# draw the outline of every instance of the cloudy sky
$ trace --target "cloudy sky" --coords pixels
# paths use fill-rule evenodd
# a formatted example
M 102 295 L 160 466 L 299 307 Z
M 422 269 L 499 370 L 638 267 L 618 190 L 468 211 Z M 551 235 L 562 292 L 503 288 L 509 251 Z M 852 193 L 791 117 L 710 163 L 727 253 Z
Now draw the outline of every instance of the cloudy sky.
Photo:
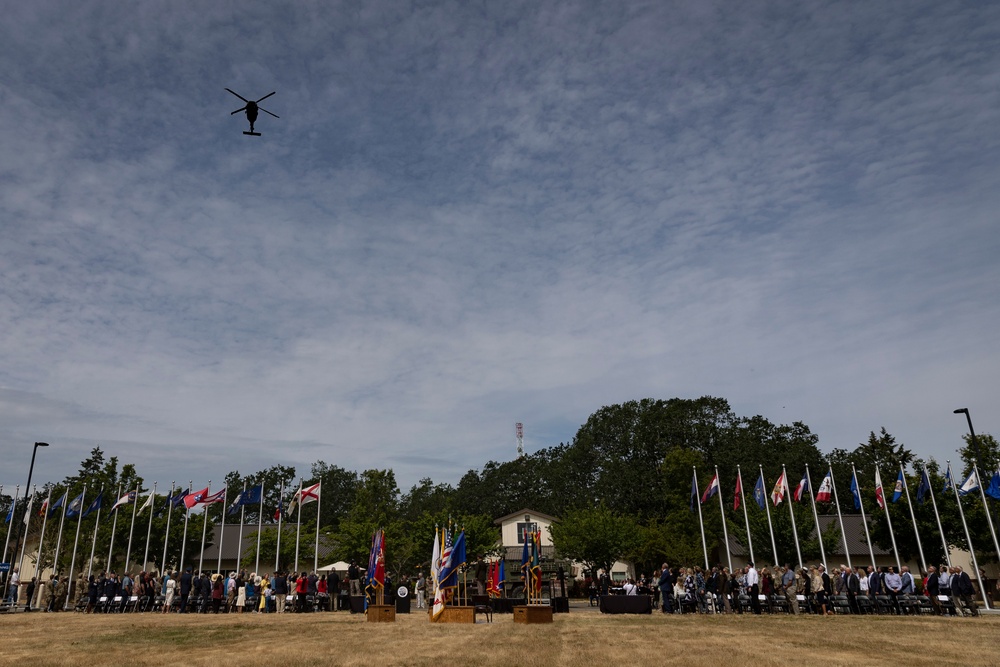
M 724 396 L 737 413 L 810 424 L 824 449 L 855 446 L 883 426 L 920 455 L 951 459 L 967 424 L 952 409 L 969 406 L 978 431 L 1000 433 L 997 408 L 1000 253 L 1000 4 L 958 2 L 314 2 L 39 2 L 7 5 L 0 41 L 0 484 L 24 484 L 33 441 L 50 441 L 35 465 L 35 481 L 61 480 L 96 446 L 137 466 L 147 480 L 220 480 L 229 469 L 249 473 L 280 462 L 306 470 L 318 458 L 351 469 L 392 466 L 404 488 L 425 476 L 454 484 L 465 470 L 515 455 L 514 422 L 523 421 L 528 451 L 565 441 L 600 406 L 646 397 Z M 271 92 L 254 138 L 227 87 L 253 100 Z

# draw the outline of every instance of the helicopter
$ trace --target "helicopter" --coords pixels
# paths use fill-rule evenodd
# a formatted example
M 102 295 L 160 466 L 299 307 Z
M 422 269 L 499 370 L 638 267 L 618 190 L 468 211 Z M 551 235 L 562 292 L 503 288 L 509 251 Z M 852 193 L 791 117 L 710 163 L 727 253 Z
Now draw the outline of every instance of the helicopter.
M 254 124 L 258 116 L 258 111 L 263 111 L 276 118 L 280 118 L 277 115 L 258 106 L 258 103 L 275 94 L 275 91 L 255 101 L 250 101 L 228 88 L 224 89 L 245 102 L 245 106 L 232 112 L 231 116 L 245 110 L 246 116 L 250 124 L 250 132 L 243 131 L 243 135 L 261 136 L 261 134 L 254 131 Z

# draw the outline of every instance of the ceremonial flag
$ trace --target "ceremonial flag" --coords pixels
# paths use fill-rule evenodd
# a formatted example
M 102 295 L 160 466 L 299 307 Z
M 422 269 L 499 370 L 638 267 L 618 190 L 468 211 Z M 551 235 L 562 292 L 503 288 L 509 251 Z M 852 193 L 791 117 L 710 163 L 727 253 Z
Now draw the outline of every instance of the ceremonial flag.
M 930 490 L 930 482 L 927 474 L 926 469 L 921 469 L 921 479 L 916 494 L 918 503 L 922 504 L 924 501 L 927 494 Z
M 523 547 L 521 561 L 522 578 L 527 585 L 527 573 L 530 560 L 528 531 L 524 528 L 523 533 Z
M 374 533 L 370 550 L 367 574 L 369 588 L 384 587 L 385 581 L 384 556 L 384 532 L 380 529 Z
M 200 501 L 200 504 L 208 504 L 224 502 L 225 501 L 226 487 L 217 492 L 213 494 L 206 496 L 204 500 Z
M 856 476 L 856 474 L 852 474 L 852 481 L 850 487 L 851 492 L 853 496 L 855 509 L 861 509 L 862 503 Z
M 715 495 L 719 490 L 719 485 L 718 474 L 716 473 L 701 498 L 701 502 L 702 504 Z
M 10 523 L 12 519 L 13 515 L 14 507 L 17 501 L 13 501 L 9 510 L 5 518 L 5 523 Z
M 996 500 L 1000 500 L 1000 471 L 996 471 L 992 477 L 990 484 L 985 491 L 986 495 Z
M 135 502 L 136 496 L 136 491 L 130 491 L 118 499 L 109 511 L 115 511 L 119 507 L 126 504 L 130 504 Z
M 439 532 L 435 526 L 435 536 L 432 551 L 431 566 L 430 564 L 432 585 L 436 588 L 438 578 L 439 564 L 441 556 L 440 541 Z
M 154 497 L 155 495 L 154 490 L 151 490 L 147 498 L 147 500 L 142 506 L 138 508 L 137 513 L 141 513 L 148 508 L 152 509 L 154 502 Z
M 540 531 L 535 531 L 532 535 L 532 586 L 535 593 L 540 595 L 542 583 L 542 572 L 540 564 L 540 551 L 541 547 L 540 540 Z
M 186 508 L 190 509 L 196 505 L 202 503 L 208 495 L 209 489 L 207 487 L 202 490 L 184 496 L 183 501 Z
M 49 501 L 48 496 L 41 504 L 38 512 L 38 516 L 45 516 Z
M 761 472 L 754 489 L 754 498 L 762 511 L 766 508 L 766 498 L 765 483 L 762 472 Z
M 285 511 L 283 507 L 283 499 L 279 497 L 278 505 L 273 516 L 273 520 L 276 522 L 280 520 L 281 517 L 285 515 Z
M 48 517 L 51 518 L 56 512 L 59 508 L 63 506 L 64 502 L 67 497 L 68 492 L 64 492 L 64 494 L 57 499 L 53 505 L 49 509 Z
M 93 512 L 101 509 L 103 496 L 103 491 L 101 491 L 97 497 L 92 501 L 88 507 L 84 512 L 81 518 L 85 518 Z M 96 525 L 95 528 L 96 531 Z
M 458 573 L 459 568 L 466 564 L 466 540 L 464 531 L 462 531 L 454 541 L 454 544 L 447 550 L 447 555 L 443 554 L 441 570 L 439 573 L 439 579 L 442 583 L 442 587 L 447 588 L 453 587 L 457 585 Z
M 734 495 L 734 511 L 739 509 L 741 501 L 742 494 L 742 490 L 741 475 L 738 475 L 735 486 Z
M 505 582 L 505 561 L 502 557 L 498 562 L 498 572 L 497 587 L 499 592 L 502 593 Z
M 240 493 L 230 507 L 227 514 L 232 515 L 242 506 L 259 504 L 261 500 L 263 488 L 263 484 L 259 484 Z
M 286 513 L 292 513 L 296 508 L 296 504 L 300 505 L 318 501 L 318 495 L 320 488 L 320 482 L 309 487 L 301 488 L 294 493 L 287 509 Z
M 81 511 L 84 498 L 84 494 L 82 492 L 68 504 L 66 511 L 66 516 L 71 518 L 78 517 Z
M 788 488 L 785 471 L 783 471 L 772 490 L 771 498 L 773 506 L 777 507 L 784 499 Z
M 976 478 L 975 469 L 962 484 L 959 488 L 959 494 L 963 496 L 979 489 L 979 485 Z
M 822 481 L 820 487 L 815 496 L 816 501 L 821 502 L 831 502 L 832 498 L 832 477 L 829 471 Z
M 947 493 L 952 489 L 953 483 L 950 464 L 947 469 L 946 474 L 944 480 L 944 485 L 941 493 Z
M 805 472 L 802 478 L 796 488 L 794 494 L 794 498 L 796 502 L 802 502 L 803 497 L 805 492 L 809 491 L 807 478 Z
M 894 503 L 898 502 L 903 492 L 903 485 L 904 481 L 902 469 L 898 475 L 895 485 L 894 490 L 892 501 Z
M 499 569 L 500 561 L 498 560 L 490 563 L 488 567 L 488 572 L 487 591 L 490 597 L 500 597 L 500 589 L 498 585 Z
M 875 473 L 875 492 L 876 500 L 880 508 L 884 509 L 886 508 L 886 504 L 882 482 L 879 469 L 876 466 Z

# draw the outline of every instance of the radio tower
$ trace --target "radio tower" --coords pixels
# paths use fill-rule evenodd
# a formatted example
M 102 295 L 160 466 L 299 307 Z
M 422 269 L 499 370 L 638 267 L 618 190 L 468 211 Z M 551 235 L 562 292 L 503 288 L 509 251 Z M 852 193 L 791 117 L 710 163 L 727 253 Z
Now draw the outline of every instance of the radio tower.
M 524 457 L 523 440 L 523 424 L 519 422 L 515 424 L 516 430 L 517 453 L 519 458 Z

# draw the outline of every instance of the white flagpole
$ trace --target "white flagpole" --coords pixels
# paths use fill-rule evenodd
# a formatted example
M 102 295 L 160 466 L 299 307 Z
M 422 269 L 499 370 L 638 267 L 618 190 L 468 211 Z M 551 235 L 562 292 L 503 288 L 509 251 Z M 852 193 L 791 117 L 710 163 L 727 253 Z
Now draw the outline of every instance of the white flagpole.
M 874 568 L 876 563 L 866 517 L 863 507 L 863 500 L 861 496 L 861 489 L 857 479 L 857 475 L 855 466 L 852 461 L 852 468 L 853 480 L 857 496 L 859 508 L 861 513 L 866 540 L 869 549 L 872 567 L 873 565 Z
M 28 529 L 30 526 L 30 518 L 33 506 L 34 496 L 36 493 L 37 486 L 33 486 L 31 495 L 28 498 L 28 503 L 26 513 L 23 520 L 25 525 L 24 536 L 21 547 L 21 554 L 20 554 L 18 567 L 19 571 L 23 570 L 23 563 L 27 540 Z M 12 517 L 12 522 L 14 521 L 14 517 Z
M 198 576 L 200 576 L 202 572 L 203 564 L 204 548 L 206 536 L 208 520 L 208 513 L 209 503 L 203 503 L 204 508 L 203 513 L 203 532 L 201 540 L 201 544 L 199 558 Z M 208 495 L 211 496 L 211 486 L 212 480 L 208 480 Z
M 100 521 L 102 507 L 99 507 L 97 513 L 92 538 L 92 549 L 90 555 L 88 566 L 88 580 L 92 573 L 93 567 L 97 533 Z M 100 492 L 103 493 L 103 486 Z M 82 519 L 82 512 L 81 514 L 81 521 Z M 101 504 L 103 505 L 103 500 Z
M 987 521 L 993 541 L 997 557 L 1000 558 L 1000 544 L 993 523 L 990 510 L 985 493 L 984 487 L 978 471 L 978 466 L 973 462 L 973 468 L 981 495 L 983 506 Z M 981 577 L 977 569 L 977 579 Z
M 716 464 L 715 469 L 716 478 L 719 482 L 719 488 L 718 492 L 720 508 L 720 514 L 722 521 L 728 564 L 731 573 L 732 571 L 732 562 L 731 551 L 728 539 L 728 532 L 721 489 L 721 481 L 718 476 L 718 467 Z
M 119 512 L 117 508 L 114 509 L 113 526 L 111 532 L 111 536 L 109 544 L 109 552 L 107 561 L 105 567 L 106 571 L 112 571 L 112 556 L 117 520 Z M 116 506 L 121 496 L 121 483 L 118 484 L 118 490 L 115 501 Z
M 965 517 L 964 511 L 954 478 L 951 474 L 950 460 L 947 464 L 952 487 L 958 507 L 964 530 L 967 538 L 967 542 L 973 566 L 976 572 L 979 579 L 979 571 L 978 564 Z M 980 580 L 980 589 L 986 609 L 991 609 L 985 585 Z
M 799 540 L 793 507 L 793 500 L 788 482 L 787 472 L 784 463 L 782 466 L 782 477 L 784 489 L 784 495 L 788 504 L 794 536 L 799 569 L 803 568 L 803 558 L 802 560 Z M 775 566 L 779 565 L 777 562 Z
M 698 493 L 698 497 L 694 499 L 698 507 L 698 513 L 702 539 L 706 570 L 710 570 L 705 533 L 702 514 L 700 493 L 701 494 L 700 486 L 697 481 L 696 467 L 693 466 L 693 484 Z M 531 581 L 530 569 L 526 574 L 527 582 Z
M 163 551 L 159 568 L 160 574 L 162 576 L 166 573 L 167 561 L 167 550 L 171 519 L 174 496 L 175 485 L 175 481 L 172 481 L 170 491 L 167 497 L 168 503 L 168 518 L 164 538 Z
M 87 487 L 85 483 L 80 496 L 81 500 L 77 516 L 77 526 L 69 573 L 69 581 L 72 581 L 75 564 L 75 558 L 77 551 L 80 529 L 80 525 L 82 522 L 82 515 L 86 507 L 85 499 Z M 63 610 L 68 609 L 69 605 L 68 596 Z M 68 505 L 63 512 L 63 519 L 65 516 L 66 510 L 68 510 Z
M 140 486 L 137 482 L 134 501 L 133 499 L 133 513 L 131 521 L 128 545 L 127 548 L 124 569 L 126 574 L 129 572 L 131 549 L 134 533 L 134 527 L 136 515 L 138 507 L 138 503 L 140 492 Z
M 282 479 L 280 486 L 279 491 L 278 528 L 276 546 L 275 565 L 274 572 L 279 572 L 280 548 L 282 521 L 284 512 L 283 501 L 283 489 L 284 483 Z
M 811 478 L 809 471 L 808 462 L 805 466 L 806 470 L 805 474 L 811 501 L 812 510 L 814 518 L 821 555 L 821 560 L 826 570 L 830 570 L 827 563 L 820 525 L 818 519 L 818 514 L 815 499 L 815 491 L 812 485 Z
M 759 463 L 760 475 L 760 479 L 764 482 L 765 504 L 764 502 L 767 517 L 773 552 L 774 561 L 773 565 L 777 567 L 779 563 L 776 544 L 771 517 L 769 509 L 771 500 L 769 496 L 766 493 L 766 482 L 763 477 L 762 469 L 762 465 Z
M 19 485 L 17 485 L 9 514 L 10 520 L 8 523 L 8 528 L 4 546 L 2 562 L 6 562 L 7 558 L 7 552 L 9 544 L 10 533 L 14 526 L 16 512 L 17 503 L 19 499 Z
M 181 555 L 179 566 L 180 571 L 184 571 L 184 563 L 186 551 L 186 540 L 189 517 L 189 510 L 185 501 L 184 526 Z M 189 493 L 193 492 L 193 480 L 189 480 Z
M 57 535 L 57 543 L 53 560 L 53 573 L 58 566 L 58 560 L 61 548 L 61 541 L 68 500 L 68 488 L 66 491 L 64 491 L 63 502 L 60 508 L 61 512 L 60 522 Z M 83 508 L 81 506 L 81 513 Z
M 39 540 L 38 551 L 36 559 L 36 580 L 41 582 L 42 566 L 42 550 L 47 524 L 47 519 L 49 511 L 49 507 L 51 502 L 51 486 L 44 506 L 43 517 L 43 522 Z M 53 573 L 55 570 L 55 563 L 53 566 Z
M 260 496 L 258 516 L 258 525 L 256 550 L 255 571 L 260 575 L 260 548 L 262 524 L 264 489 L 264 483 L 260 481 Z
M 318 572 L 318 548 L 320 524 L 320 511 L 322 488 L 321 481 L 319 487 L 317 494 L 317 517 L 316 534 L 314 550 L 314 572 Z
M 938 511 L 931 481 L 929 476 L 926 472 L 926 468 L 923 468 L 923 474 L 927 477 L 928 487 L 931 498 L 936 520 L 941 538 L 947 565 L 951 568 L 950 550 L 943 529 Z
M 157 482 L 155 480 L 152 492 L 150 506 L 150 513 L 147 530 L 147 538 L 143 557 L 142 570 L 145 571 L 148 563 L 149 543 L 150 545 L 152 519 L 155 512 Z
M 743 483 L 740 467 L 738 464 L 738 475 L 741 499 L 745 520 L 750 557 L 750 561 L 755 563 L 755 561 L 752 543 L 752 539 L 748 517 L 747 505 L 746 503 L 744 483 Z M 730 567 L 730 572 L 732 572 L 732 567 Z
M 228 483 L 224 490 L 222 517 L 222 521 L 219 538 L 218 553 L 216 572 L 221 574 L 221 569 L 222 551 L 223 547 L 226 522 L 226 518 L 229 509 L 228 504 Z
M 236 568 L 238 572 L 241 567 L 242 541 L 245 515 L 245 505 L 242 503 L 243 499 L 243 495 L 240 498 L 241 503 L 240 508 L 240 525 L 238 537 L 237 558 Z M 245 495 L 246 487 L 246 480 L 243 481 L 243 492 Z
M 834 499 L 834 503 L 836 507 L 841 534 L 841 540 L 843 544 L 848 566 L 853 570 L 851 559 L 850 551 L 844 527 L 841 510 L 839 503 L 834 476 L 832 470 L 832 464 L 828 462 L 828 472 L 830 476 L 833 495 Z
M 927 564 L 922 547 L 921 541 L 914 509 L 908 488 L 908 485 L 902 463 L 899 466 L 902 477 L 902 484 L 905 491 L 907 502 L 909 508 L 914 529 L 914 535 L 916 539 L 921 560 L 922 572 L 927 572 Z
M 295 569 L 296 575 L 299 571 L 298 567 L 299 565 L 299 551 L 300 539 L 301 517 L 302 497 L 301 499 L 302 484 L 302 480 L 300 477 L 300 484 L 298 494 L 294 497 L 298 498 L 297 515 L 296 549 L 295 554 Z
M 896 543 L 889 510 L 889 501 L 886 495 L 885 488 L 881 480 L 881 476 L 878 467 L 878 462 L 876 462 L 876 485 L 882 490 L 883 508 L 886 516 L 887 522 L 889 528 L 892 545 L 892 549 L 897 563 L 897 573 L 901 571 L 901 562 L 898 549 Z

